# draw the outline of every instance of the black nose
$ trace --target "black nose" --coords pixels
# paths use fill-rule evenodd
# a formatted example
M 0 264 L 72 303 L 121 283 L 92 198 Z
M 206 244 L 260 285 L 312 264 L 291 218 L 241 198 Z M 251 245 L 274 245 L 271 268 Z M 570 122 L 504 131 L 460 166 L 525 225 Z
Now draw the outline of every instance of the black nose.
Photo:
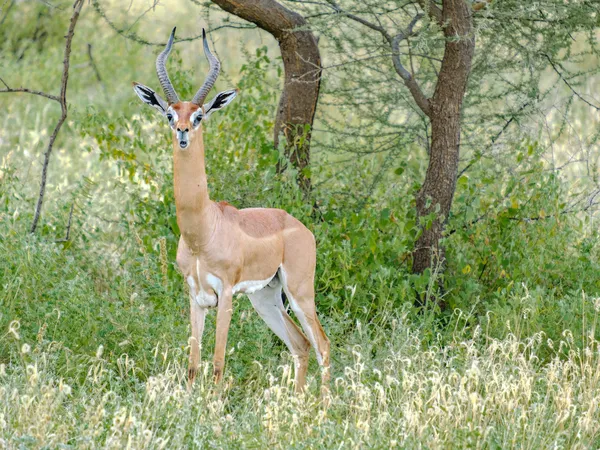
M 187 142 L 185 141 L 180 141 L 180 147 L 185 148 L 187 146 Z

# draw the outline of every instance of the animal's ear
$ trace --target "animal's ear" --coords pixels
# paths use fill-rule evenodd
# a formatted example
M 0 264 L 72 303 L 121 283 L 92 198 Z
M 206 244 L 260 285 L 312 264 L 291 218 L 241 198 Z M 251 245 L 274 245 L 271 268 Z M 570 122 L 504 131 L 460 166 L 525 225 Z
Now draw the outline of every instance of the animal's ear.
M 236 96 L 238 92 L 238 89 L 233 89 L 218 93 L 211 101 L 208 105 L 204 105 L 204 117 L 206 118 L 213 112 L 221 109 L 228 105 Z
M 150 88 L 141 84 L 134 82 L 133 84 L 133 88 L 136 93 L 143 102 L 157 109 L 161 114 L 165 115 L 168 108 L 167 102 L 162 99 L 158 94 Z

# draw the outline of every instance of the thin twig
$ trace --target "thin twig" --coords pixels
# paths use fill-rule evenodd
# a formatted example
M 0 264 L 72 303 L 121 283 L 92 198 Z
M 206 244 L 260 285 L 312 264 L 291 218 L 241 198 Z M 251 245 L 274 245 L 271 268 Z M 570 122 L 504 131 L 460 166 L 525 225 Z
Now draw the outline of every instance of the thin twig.
M 61 10 L 65 8 L 61 7 L 58 7 L 45 0 L 38 0 L 39 2 L 44 4 L 46 6 L 53 9 L 57 9 Z
M 88 57 L 90 61 L 90 64 L 95 75 L 102 88 L 104 96 L 106 101 L 108 101 L 108 96 L 106 86 L 103 81 L 100 74 L 99 70 L 93 58 L 92 53 L 92 46 L 89 42 L 88 45 Z
M 542 54 L 548 60 L 554 71 L 558 74 L 560 78 L 578 98 L 582 100 L 582 101 L 598 111 L 600 111 L 600 107 L 597 106 L 591 103 L 580 95 L 566 79 L 563 75 L 558 69 L 555 64 L 552 60 L 548 54 Z
M 4 23 L 9 14 L 10 10 L 11 10 L 15 3 L 15 0 L 11 0 L 11 2 L 7 8 L 1 20 L 0 21 L 0 26 Z M 5 2 L 2 6 L 4 9 Z M 0 12 L 2 12 L 2 9 L 0 9 Z
M 124 28 L 120 28 L 110 19 L 100 5 L 99 0 L 90 0 L 96 11 L 117 34 L 119 34 L 125 38 L 143 45 L 164 47 L 167 42 L 161 42 L 149 41 L 139 36 L 133 31 L 127 31 L 132 27 Z M 224 24 L 207 30 L 208 34 L 215 31 L 226 28 L 233 29 L 255 29 L 256 25 L 252 24 L 238 23 L 230 23 L 228 24 Z M 198 40 L 202 38 L 202 34 L 186 38 L 175 39 L 175 43 L 180 42 L 188 42 Z
M 27 93 L 44 97 L 55 101 L 60 102 L 60 98 L 57 96 L 40 91 L 30 89 L 26 88 L 10 88 L 8 84 L 0 77 L 0 82 L 6 86 L 6 89 L 0 90 L 0 93 Z
M 332 8 L 340 14 L 345 16 L 375 31 L 377 31 L 389 42 L 391 42 L 392 38 L 390 34 L 382 26 L 374 24 L 368 21 L 361 17 L 343 10 L 334 0 L 326 0 Z
M 75 29 L 84 1 L 85 0 L 76 0 L 73 6 L 74 10 L 70 21 L 70 25 L 66 37 L 63 65 L 63 70 L 61 84 L 60 100 L 61 106 L 61 115 L 49 140 L 48 146 L 44 156 L 44 160 L 39 194 L 33 221 L 30 231 L 33 234 L 36 230 L 42 208 L 45 192 L 48 167 L 50 158 L 57 135 L 66 119 L 67 115 L 67 105 L 66 96 L 69 71 L 69 66 L 71 50 L 71 45 L 73 38 Z
M 155 9 L 160 0 L 154 0 L 152 5 L 147 9 L 139 16 L 136 19 L 125 31 L 126 32 L 130 32 L 130 31 L 147 13 L 151 11 L 155 11 Z
M 54 241 L 57 243 L 64 242 L 68 242 L 70 239 L 70 234 L 72 219 L 74 208 L 74 203 L 72 203 L 70 210 L 68 222 L 66 230 L 66 234 L 65 238 Z
M 516 118 L 518 114 L 524 110 L 530 103 L 530 101 L 527 101 L 513 114 L 511 116 L 501 129 L 496 135 L 491 138 L 490 144 L 486 147 L 485 151 L 489 150 L 496 142 Z M 464 173 L 470 169 L 475 163 L 481 159 L 480 157 L 476 157 L 471 160 L 457 175 L 457 179 L 461 177 Z
M 92 46 L 89 42 L 88 45 L 88 57 L 90 61 L 90 63 L 98 81 L 98 82 L 102 83 L 102 79 L 99 72 L 92 55 Z

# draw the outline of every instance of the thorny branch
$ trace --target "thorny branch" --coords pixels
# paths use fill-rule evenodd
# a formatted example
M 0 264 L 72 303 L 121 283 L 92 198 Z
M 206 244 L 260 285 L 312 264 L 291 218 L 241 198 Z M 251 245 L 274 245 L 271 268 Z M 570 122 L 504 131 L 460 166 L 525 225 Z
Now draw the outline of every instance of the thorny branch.
M 392 37 L 385 28 L 378 24 L 374 24 L 368 21 L 361 17 L 343 10 L 334 0 L 327 0 L 327 2 L 336 12 L 349 18 L 373 30 L 378 32 L 389 42 L 391 43 Z
M 69 72 L 69 66 L 71 50 L 71 45 L 73 38 L 75 29 L 84 1 L 85 0 L 76 0 L 73 6 L 74 10 L 70 21 L 70 25 L 66 37 L 63 65 L 63 69 L 59 101 L 61 105 L 61 116 L 51 136 L 45 153 L 39 194 L 34 217 L 30 231 L 33 234 L 36 230 L 42 208 L 45 192 L 48 167 L 50 158 L 57 135 L 66 119 L 67 115 L 67 106 L 66 95 Z
M 21 88 L 10 88 L 8 84 L 0 77 L 0 81 L 7 88 L 0 90 L 0 93 L 17 93 L 21 92 L 23 93 L 27 93 L 44 97 L 55 101 L 60 102 L 60 98 L 57 96 L 45 93 L 45 92 L 19 87 Z
M 430 18 L 440 26 L 444 26 L 443 12 L 441 8 L 432 0 L 417 0 L 422 9 L 427 12 Z M 472 9 L 475 13 L 476 12 L 483 10 L 492 0 L 478 0 L 474 1 L 473 0 Z

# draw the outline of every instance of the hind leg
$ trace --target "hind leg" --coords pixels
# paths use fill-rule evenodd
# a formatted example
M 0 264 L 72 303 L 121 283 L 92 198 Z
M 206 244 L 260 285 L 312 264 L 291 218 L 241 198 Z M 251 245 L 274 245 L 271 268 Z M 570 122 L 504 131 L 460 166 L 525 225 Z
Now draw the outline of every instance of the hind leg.
M 309 340 L 316 352 L 317 360 L 322 370 L 322 393 L 327 391 L 330 378 L 330 342 L 323 329 L 317 316 L 314 298 L 314 284 L 312 276 L 299 276 L 294 272 L 290 270 L 288 271 L 284 265 L 280 271 L 284 290 L 291 306 Z
M 310 343 L 298 326 L 294 323 L 285 310 L 282 302 L 281 293 L 281 284 L 275 279 L 271 284 L 272 286 L 267 286 L 261 290 L 251 294 L 247 294 L 254 308 L 269 327 L 287 346 L 294 359 L 295 365 L 295 388 L 297 392 L 302 391 L 305 385 Z

